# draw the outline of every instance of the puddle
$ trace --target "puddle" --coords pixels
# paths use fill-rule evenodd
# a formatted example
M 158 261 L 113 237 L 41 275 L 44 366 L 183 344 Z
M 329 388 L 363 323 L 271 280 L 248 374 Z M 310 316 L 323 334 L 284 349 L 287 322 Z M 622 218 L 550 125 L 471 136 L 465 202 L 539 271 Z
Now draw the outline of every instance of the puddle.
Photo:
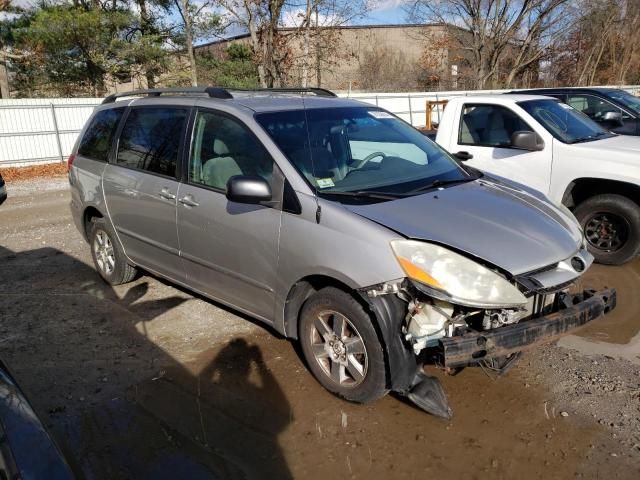
M 640 259 L 622 266 L 593 265 L 581 281 L 581 287 L 600 289 L 606 287 L 614 287 L 617 291 L 617 306 L 615 310 L 603 318 L 595 321 L 578 331 L 576 335 L 570 335 L 563 338 L 557 343 L 561 346 L 574 349 L 587 354 L 599 354 L 628 359 L 633 362 L 640 364 Z
M 162 379 L 148 381 L 136 386 L 136 402 L 148 413 L 229 463 L 227 471 L 240 471 L 243 478 L 367 478 L 425 478 L 431 475 L 441 478 L 573 478 L 577 471 L 592 476 L 605 473 L 610 466 L 608 457 L 596 461 L 593 448 L 599 448 L 597 427 L 580 425 L 560 415 L 561 406 L 555 405 L 534 387 L 527 387 L 517 367 L 507 376 L 495 381 L 479 369 L 468 369 L 455 377 L 441 377 L 456 416 L 450 421 L 433 418 L 396 397 L 388 396 L 370 406 L 354 405 L 330 395 L 313 380 L 288 342 L 264 335 L 230 343 L 222 349 L 203 353 L 198 360 L 182 368 L 168 368 Z

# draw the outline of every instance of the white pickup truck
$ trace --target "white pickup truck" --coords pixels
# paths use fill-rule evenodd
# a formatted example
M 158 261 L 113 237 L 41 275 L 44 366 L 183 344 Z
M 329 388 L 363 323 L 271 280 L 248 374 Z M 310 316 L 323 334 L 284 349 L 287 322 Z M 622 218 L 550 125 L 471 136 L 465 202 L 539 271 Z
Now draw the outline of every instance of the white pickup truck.
M 608 264 L 622 264 L 640 255 L 640 137 L 616 135 L 605 130 L 582 113 L 552 98 L 532 95 L 511 94 L 455 97 L 447 104 L 437 132 L 435 141 L 460 160 L 477 169 L 521 183 L 542 192 L 556 202 L 570 208 L 583 227 L 590 250 L 598 262 Z

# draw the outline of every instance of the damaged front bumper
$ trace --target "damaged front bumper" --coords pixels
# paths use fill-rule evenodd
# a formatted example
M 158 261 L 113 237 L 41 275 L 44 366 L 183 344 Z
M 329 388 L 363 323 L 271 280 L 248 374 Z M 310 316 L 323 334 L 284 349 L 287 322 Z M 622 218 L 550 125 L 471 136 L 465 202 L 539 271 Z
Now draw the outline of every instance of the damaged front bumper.
M 481 365 L 487 362 L 502 364 L 501 371 L 506 371 L 519 357 L 523 350 L 543 343 L 550 342 L 598 318 L 614 309 L 616 305 L 616 292 L 613 288 L 600 291 L 586 290 L 579 294 L 559 293 L 553 312 L 546 315 L 484 331 L 468 331 L 460 335 L 440 339 L 438 351 L 441 357 L 438 363 L 446 368 L 454 369 L 467 366 Z M 414 379 L 412 387 L 407 394 L 408 398 L 425 411 L 439 417 L 450 418 L 452 413 L 442 386 L 436 378 L 427 375 L 420 369 Z
M 586 290 L 579 295 L 564 294 L 559 304 L 557 311 L 541 317 L 522 321 L 516 324 L 504 326 L 492 330 L 467 332 L 463 335 L 440 339 L 442 363 L 445 367 L 452 368 L 461 367 L 476 364 L 485 359 L 508 356 L 512 354 L 542 343 L 550 342 L 571 331 L 611 311 L 616 305 L 616 289 L 607 289 L 600 291 Z

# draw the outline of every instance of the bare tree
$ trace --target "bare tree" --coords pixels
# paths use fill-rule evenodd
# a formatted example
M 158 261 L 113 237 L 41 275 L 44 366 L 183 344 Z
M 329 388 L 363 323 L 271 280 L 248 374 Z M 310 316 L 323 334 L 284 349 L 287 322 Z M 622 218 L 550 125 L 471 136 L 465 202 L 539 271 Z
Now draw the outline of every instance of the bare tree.
M 409 7 L 409 17 L 415 22 L 438 22 L 449 26 L 449 32 L 458 43 L 460 48 L 469 52 L 475 69 L 475 88 L 484 88 L 491 86 L 511 86 L 518 75 L 541 59 L 555 37 L 560 35 L 566 24 L 561 12 L 569 0 L 442 0 L 435 2 L 431 0 L 415 0 Z
M 283 67 L 288 55 L 278 31 L 282 10 L 285 0 L 219 0 L 218 4 L 223 8 L 228 19 L 227 27 L 238 28 L 249 32 L 250 40 L 258 68 L 259 79 L 262 87 L 277 87 L 281 85 L 283 74 Z
M 214 5 L 214 0 L 173 0 L 177 12 L 181 20 L 181 26 L 183 31 L 191 82 L 193 86 L 197 86 L 197 68 L 194 50 L 194 41 L 199 37 L 212 35 L 219 27 L 221 18 L 210 10 Z
M 293 57 L 293 62 L 301 65 L 301 77 L 300 82 L 303 87 L 308 87 L 310 83 L 310 75 L 312 64 L 315 63 L 317 87 L 321 82 L 319 73 L 322 69 L 321 64 L 329 64 L 340 60 L 336 55 L 339 41 L 339 37 L 334 30 L 338 27 L 349 24 L 354 20 L 363 17 L 369 10 L 371 2 L 364 0 L 288 0 L 287 7 L 292 14 L 292 26 L 296 28 L 289 36 L 290 41 L 301 38 L 302 47 L 301 54 Z
M 635 0 L 581 0 L 576 2 L 570 16 L 576 19 L 571 27 L 555 45 L 546 66 L 548 83 L 571 85 L 585 85 L 635 82 L 640 80 L 640 4 Z

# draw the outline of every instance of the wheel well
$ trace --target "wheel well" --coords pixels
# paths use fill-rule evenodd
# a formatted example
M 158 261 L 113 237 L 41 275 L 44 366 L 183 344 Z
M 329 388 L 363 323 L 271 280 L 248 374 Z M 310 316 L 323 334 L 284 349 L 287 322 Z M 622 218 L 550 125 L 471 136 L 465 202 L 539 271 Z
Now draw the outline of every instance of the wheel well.
M 582 178 L 574 180 L 570 183 L 565 192 L 562 199 L 562 203 L 572 209 L 587 199 L 596 195 L 605 194 L 615 194 L 624 196 L 632 200 L 640 206 L 640 186 L 625 182 L 596 178 Z
M 394 295 L 381 296 L 371 299 L 369 303 L 361 294 L 342 282 L 334 278 L 322 275 L 313 275 L 302 279 L 295 283 L 288 295 L 284 313 L 284 330 L 287 337 L 298 339 L 298 327 L 301 309 L 305 302 L 313 293 L 327 286 L 332 286 L 352 295 L 364 308 L 370 314 L 374 326 L 382 344 L 385 360 L 387 387 L 397 391 L 407 391 L 411 385 L 417 369 L 417 361 L 412 349 L 406 347 L 400 334 L 400 324 L 406 313 L 406 303 Z
M 85 238 L 89 239 L 88 238 L 89 231 L 89 227 L 91 223 L 94 218 L 103 218 L 102 214 L 99 210 L 94 207 L 87 207 L 84 212 L 83 217 L 83 222 Z
M 298 325 L 300 313 L 303 305 L 308 298 L 316 292 L 323 288 L 330 286 L 337 288 L 351 294 L 368 309 L 368 306 L 359 295 L 355 294 L 354 290 L 344 283 L 332 277 L 321 275 L 312 275 L 303 278 L 296 282 L 289 292 L 285 305 L 284 312 L 284 332 L 286 337 L 298 339 Z

